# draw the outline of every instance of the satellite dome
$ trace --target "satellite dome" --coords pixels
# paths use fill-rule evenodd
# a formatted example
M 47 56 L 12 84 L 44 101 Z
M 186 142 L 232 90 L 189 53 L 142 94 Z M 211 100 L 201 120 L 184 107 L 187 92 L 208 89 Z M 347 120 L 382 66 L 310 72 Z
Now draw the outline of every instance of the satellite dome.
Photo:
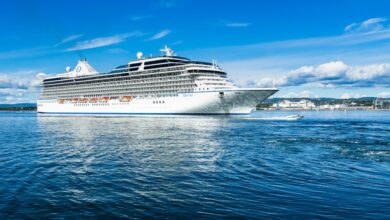
M 69 72 L 71 71 L 71 67 L 67 66 L 66 68 L 66 72 L 70 73 Z
M 143 55 L 143 53 L 142 52 L 138 52 L 137 54 L 137 58 L 140 59 L 142 59 Z

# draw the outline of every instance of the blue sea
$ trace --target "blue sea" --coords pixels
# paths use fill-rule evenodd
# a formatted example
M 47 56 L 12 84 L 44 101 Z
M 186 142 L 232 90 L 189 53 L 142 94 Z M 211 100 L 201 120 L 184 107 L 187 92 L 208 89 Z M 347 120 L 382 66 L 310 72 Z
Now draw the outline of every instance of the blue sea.
M 159 218 L 169 219 L 210 218 L 273 219 L 390 219 L 390 111 L 304 111 L 300 112 L 282 111 L 260 111 L 248 116 L 112 117 L 97 116 L 42 116 L 32 112 L 0 112 L 0 219 L 29 218 L 81 219 L 88 218 Z M 295 121 L 283 120 L 284 115 L 301 114 L 305 119 Z

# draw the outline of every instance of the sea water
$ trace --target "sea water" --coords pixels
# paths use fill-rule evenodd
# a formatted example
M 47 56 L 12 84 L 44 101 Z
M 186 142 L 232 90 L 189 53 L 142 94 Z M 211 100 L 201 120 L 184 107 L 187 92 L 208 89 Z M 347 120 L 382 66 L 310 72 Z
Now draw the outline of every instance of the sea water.
M 0 219 L 11 218 L 185 218 L 261 218 L 300 219 L 309 218 L 390 219 L 390 111 L 304 111 L 300 112 L 280 111 L 263 111 L 247 116 L 182 116 L 170 117 L 52 116 L 38 115 L 34 112 L 0 112 Z M 305 116 L 303 120 L 278 120 L 293 113 Z

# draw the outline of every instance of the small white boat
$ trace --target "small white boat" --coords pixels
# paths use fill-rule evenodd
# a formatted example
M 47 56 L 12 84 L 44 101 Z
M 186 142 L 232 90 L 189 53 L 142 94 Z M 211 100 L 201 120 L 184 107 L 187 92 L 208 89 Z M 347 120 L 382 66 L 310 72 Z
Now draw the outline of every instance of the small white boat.
M 286 116 L 285 118 L 288 120 L 300 120 L 304 118 L 304 116 L 297 114 L 298 115 L 294 115 Z

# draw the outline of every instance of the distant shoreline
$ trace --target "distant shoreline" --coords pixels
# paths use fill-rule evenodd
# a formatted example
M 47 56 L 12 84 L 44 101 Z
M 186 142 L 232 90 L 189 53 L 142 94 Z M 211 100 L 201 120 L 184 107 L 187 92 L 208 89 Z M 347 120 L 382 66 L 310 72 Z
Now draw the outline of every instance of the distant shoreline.
M 360 109 L 275 109 L 269 108 L 271 109 L 256 109 L 256 111 L 322 111 L 337 111 L 341 112 L 348 111 L 389 111 L 390 109 L 371 109 L 373 108 L 362 109 L 358 108 Z
M 390 109 L 356 109 L 344 110 L 336 109 L 332 110 L 326 109 L 319 110 L 313 109 L 257 109 L 256 111 L 260 112 L 262 111 L 266 111 L 279 112 L 277 111 L 283 112 L 294 111 L 317 112 L 327 112 L 325 111 L 334 112 L 339 112 L 358 111 L 390 111 Z M 24 107 L 20 108 L 0 108 L 0 112 L 35 112 L 37 111 L 36 107 Z
M 35 107 L 0 107 L 0 111 L 35 111 L 38 109 Z

